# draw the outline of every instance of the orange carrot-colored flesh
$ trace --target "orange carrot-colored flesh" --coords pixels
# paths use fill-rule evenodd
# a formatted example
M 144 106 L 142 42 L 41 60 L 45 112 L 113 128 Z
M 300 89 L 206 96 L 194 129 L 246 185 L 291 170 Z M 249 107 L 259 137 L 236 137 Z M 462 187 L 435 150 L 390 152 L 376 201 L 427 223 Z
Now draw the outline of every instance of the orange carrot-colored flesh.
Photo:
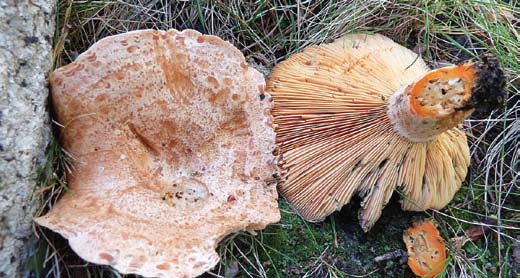
M 461 78 L 464 82 L 464 99 L 467 100 L 471 97 L 471 89 L 474 85 L 476 81 L 476 75 L 475 77 L 476 70 L 471 62 L 462 65 L 450 67 L 446 67 L 431 71 L 410 87 L 410 107 L 413 113 L 422 117 L 434 117 L 438 114 L 437 110 L 423 106 L 416 98 L 421 95 L 427 83 L 432 80 L 449 80 L 455 78 Z
M 431 220 L 414 223 L 413 227 L 406 230 L 403 237 L 408 250 L 408 265 L 415 274 L 422 277 L 434 277 L 440 273 L 444 269 L 446 258 L 445 244 L 437 229 L 434 225 Z

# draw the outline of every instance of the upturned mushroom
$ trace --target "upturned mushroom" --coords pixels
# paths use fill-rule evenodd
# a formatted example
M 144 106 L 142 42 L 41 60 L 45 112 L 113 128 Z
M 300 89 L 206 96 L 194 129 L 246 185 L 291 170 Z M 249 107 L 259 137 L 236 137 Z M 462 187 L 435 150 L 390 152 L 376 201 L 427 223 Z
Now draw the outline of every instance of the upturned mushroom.
M 446 248 L 444 242 L 437 229 L 431 220 L 421 220 L 413 222 L 413 226 L 406 230 L 403 234 L 403 240 L 407 248 L 408 264 L 412 271 L 417 275 L 425 278 L 434 277 L 443 271 L 446 265 Z
M 202 35 L 194 30 L 176 31 L 145 30 L 125 33 L 100 40 L 74 62 L 55 71 L 50 78 L 52 98 L 58 121 L 62 124 L 61 135 L 63 147 L 75 157 L 74 170 L 67 178 L 72 194 L 64 194 L 47 215 L 34 219 L 37 223 L 56 231 L 66 238 L 75 252 L 88 262 L 111 265 L 120 272 L 157 277 L 194 277 L 210 269 L 220 260 L 214 248 L 222 238 L 235 231 L 260 229 L 280 219 L 273 176 L 276 166 L 272 152 L 276 145 L 270 112 L 272 103 L 264 92 L 265 81 L 261 74 L 248 66 L 239 50 L 215 36 Z
M 303 218 L 309 221 L 320 221 L 349 202 L 356 193 L 364 197 L 359 215 L 362 228 L 367 232 L 374 224 L 397 187 L 404 194 L 401 209 L 419 211 L 431 208 L 440 209 L 447 205 L 465 178 L 470 159 L 465 133 L 456 127 L 476 109 L 488 109 L 498 106 L 503 100 L 504 76 L 495 59 L 485 58 L 481 61 L 470 61 L 461 65 L 431 70 L 418 55 L 381 35 L 358 35 L 346 35 L 332 43 L 309 47 L 276 66 L 267 82 L 267 90 L 274 99 L 273 113 L 282 175 L 278 190 Z

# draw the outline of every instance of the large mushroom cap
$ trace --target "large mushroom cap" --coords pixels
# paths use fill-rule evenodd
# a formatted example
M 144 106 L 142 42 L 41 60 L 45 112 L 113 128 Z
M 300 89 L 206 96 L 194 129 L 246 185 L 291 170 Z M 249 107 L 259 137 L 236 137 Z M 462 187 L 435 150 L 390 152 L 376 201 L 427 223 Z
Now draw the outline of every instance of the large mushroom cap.
M 414 53 L 381 35 L 348 35 L 332 43 L 310 47 L 279 64 L 273 71 L 268 81 L 267 90 L 275 101 L 273 111 L 283 171 L 279 191 L 304 218 L 310 221 L 321 221 L 328 215 L 350 201 L 353 195 L 358 193 L 364 197 L 359 217 L 363 230 L 368 231 L 379 217 L 383 208 L 397 187 L 404 193 L 402 207 L 408 210 L 422 210 L 430 208 L 442 209 L 451 199 L 465 178 L 469 161 L 469 151 L 464 133 L 455 127 L 474 110 L 474 91 L 485 90 L 486 99 L 495 95 L 487 93 L 491 88 L 500 90 L 499 86 L 483 86 L 481 67 L 471 63 L 430 72 L 425 62 Z M 491 66 L 493 71 L 501 73 L 496 66 Z
M 275 168 L 272 153 L 276 142 L 270 114 L 271 103 L 264 95 L 264 80 L 262 75 L 247 65 L 242 54 L 230 44 L 214 36 L 207 36 L 191 30 L 181 32 L 144 30 L 117 35 L 99 41 L 72 63 L 55 71 L 50 78 L 52 97 L 58 120 L 63 126 L 62 133 L 63 147 L 76 158 L 73 172 L 67 179 L 72 193 L 63 196 L 48 214 L 34 221 L 67 237 L 73 250 L 88 261 L 99 264 L 110 264 L 121 272 L 158 277 L 190 277 L 198 275 L 212 268 L 220 260 L 214 248 L 224 236 L 235 231 L 259 229 L 279 220 L 276 189 L 272 179 Z

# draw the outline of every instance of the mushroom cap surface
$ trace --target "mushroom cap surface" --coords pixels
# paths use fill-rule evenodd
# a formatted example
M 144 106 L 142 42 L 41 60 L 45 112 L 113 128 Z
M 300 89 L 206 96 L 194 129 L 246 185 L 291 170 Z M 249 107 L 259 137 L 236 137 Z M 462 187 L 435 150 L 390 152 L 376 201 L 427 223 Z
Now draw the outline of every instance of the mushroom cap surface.
M 403 240 L 406 244 L 408 257 L 408 265 L 416 275 L 423 277 L 433 277 L 441 272 L 444 268 L 446 264 L 446 250 L 444 242 L 437 229 L 431 220 L 422 220 L 413 223 L 413 226 L 406 230 L 403 234 Z
M 273 113 L 282 170 L 282 179 L 278 186 L 279 191 L 303 218 L 309 221 L 320 221 L 350 201 L 356 193 L 364 198 L 359 215 L 362 228 L 367 231 L 374 225 L 396 188 L 400 189 L 403 194 L 402 209 L 409 210 L 441 209 L 450 201 L 466 176 L 470 156 L 465 134 L 457 128 L 451 128 L 430 141 L 414 142 L 400 135 L 393 126 L 388 115 L 388 106 L 392 95 L 425 75 L 430 70 L 423 60 L 415 53 L 381 35 L 367 35 L 356 34 L 345 36 L 332 43 L 309 47 L 276 66 L 267 83 L 267 90 L 274 99 Z
M 272 152 L 275 147 L 275 139 L 270 112 L 273 103 L 264 94 L 265 81 L 261 74 L 248 66 L 241 52 L 230 44 L 214 36 L 202 35 L 194 30 L 176 31 L 141 30 L 122 34 L 100 40 L 74 62 L 55 71 L 50 78 L 53 103 L 58 121 L 62 124 L 61 135 L 63 146 L 74 158 L 74 170 L 67 178 L 71 193 L 63 195 L 47 215 L 34 219 L 37 223 L 56 231 L 66 238 L 75 252 L 88 262 L 111 265 L 120 272 L 157 277 L 194 277 L 212 268 L 220 260 L 215 250 L 217 243 L 227 235 L 236 231 L 262 229 L 280 218 L 273 176 L 276 166 Z

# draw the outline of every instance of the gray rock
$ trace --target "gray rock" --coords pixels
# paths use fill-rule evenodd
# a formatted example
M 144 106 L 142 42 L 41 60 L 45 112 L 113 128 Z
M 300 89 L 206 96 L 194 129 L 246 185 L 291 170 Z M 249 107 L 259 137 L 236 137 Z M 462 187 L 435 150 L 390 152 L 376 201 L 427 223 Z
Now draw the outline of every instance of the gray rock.
M 270 69 L 264 65 L 255 61 L 256 60 L 252 58 L 248 58 L 247 61 L 249 65 L 250 66 L 258 71 L 264 75 L 265 76 L 263 77 L 267 79 L 271 71 L 271 69 Z
M 44 0 L 0 0 L 0 277 L 25 277 L 29 275 L 27 268 L 27 260 L 30 256 L 35 242 L 32 230 L 32 217 L 37 205 L 34 201 L 32 194 L 35 187 L 38 167 L 43 163 L 44 155 L 49 139 L 49 118 L 46 104 L 48 95 L 46 77 L 51 67 L 51 48 L 54 29 L 54 14 L 55 0 L 48 1 Z

